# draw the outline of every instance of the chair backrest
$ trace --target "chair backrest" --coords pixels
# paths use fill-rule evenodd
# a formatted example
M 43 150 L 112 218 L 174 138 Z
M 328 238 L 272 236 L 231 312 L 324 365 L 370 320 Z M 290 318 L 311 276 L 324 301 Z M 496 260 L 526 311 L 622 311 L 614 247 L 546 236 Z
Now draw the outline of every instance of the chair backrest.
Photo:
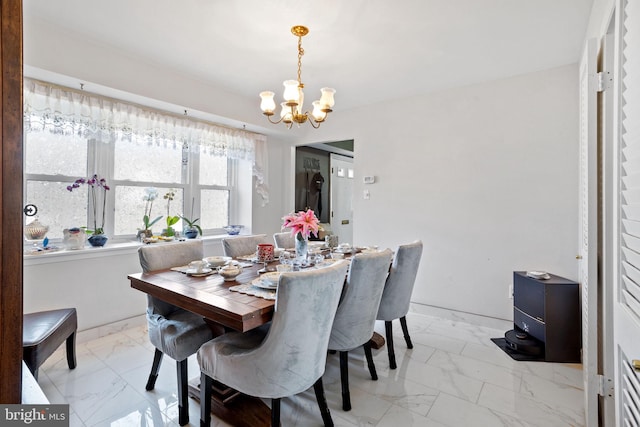
M 147 245 L 141 246 L 138 250 L 140 265 L 145 273 L 158 270 L 186 265 L 195 260 L 201 260 L 204 255 L 203 244 L 202 240 L 188 240 L 183 242 L 166 243 L 153 245 Z M 178 307 L 147 295 L 147 313 L 150 315 L 155 314 L 166 316 L 178 309 Z
M 242 236 L 223 238 L 222 240 L 223 252 L 225 256 L 234 257 L 249 255 L 255 253 L 258 244 L 263 243 L 271 243 L 266 234 L 261 234 L 259 235 Z
M 277 384 L 266 384 L 267 389 L 258 391 L 257 396 L 282 397 L 293 395 L 308 389 L 324 374 L 326 362 L 327 346 L 331 329 L 347 272 L 348 264 L 344 259 L 328 267 L 312 270 L 284 273 L 280 277 L 277 293 L 275 309 L 269 332 L 260 346 L 253 355 L 269 365 L 261 368 L 269 370 L 270 375 L 278 378 Z
M 274 242 L 276 247 L 279 248 L 288 249 L 295 248 L 295 239 L 294 235 L 290 232 L 281 232 L 279 233 L 274 233 L 273 236 Z
M 165 243 L 153 245 L 146 245 L 139 247 L 138 252 L 141 266 L 144 273 L 148 272 L 186 265 L 195 260 L 201 260 L 204 255 L 203 244 L 202 240 L 191 239 L 183 242 Z
M 399 246 L 392 264 L 389 275 L 386 282 L 377 316 L 378 320 L 390 321 L 404 316 L 408 313 L 410 305 L 410 301 L 422 254 L 424 244 L 420 241 L 416 241 L 409 244 Z
M 392 260 L 393 254 L 390 248 L 386 250 L 371 254 L 357 254 L 352 258 L 349 272 L 333 325 L 328 348 L 331 350 L 348 351 L 358 347 L 370 340 L 373 335 L 376 317 L 383 290 Z

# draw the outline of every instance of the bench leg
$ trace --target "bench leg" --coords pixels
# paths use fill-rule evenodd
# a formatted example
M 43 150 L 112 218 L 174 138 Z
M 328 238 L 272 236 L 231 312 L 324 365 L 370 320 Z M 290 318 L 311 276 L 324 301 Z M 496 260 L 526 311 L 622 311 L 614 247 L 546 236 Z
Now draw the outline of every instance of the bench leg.
M 75 369 L 77 365 L 76 358 L 75 344 L 76 340 L 76 333 L 74 332 L 67 338 L 66 343 L 66 353 L 68 365 L 69 369 Z

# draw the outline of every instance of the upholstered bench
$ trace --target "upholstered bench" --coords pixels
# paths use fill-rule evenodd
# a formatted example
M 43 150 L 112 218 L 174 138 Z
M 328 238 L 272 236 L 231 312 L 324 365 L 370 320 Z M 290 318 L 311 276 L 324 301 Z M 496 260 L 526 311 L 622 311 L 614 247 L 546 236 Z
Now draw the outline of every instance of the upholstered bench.
M 56 350 L 66 339 L 66 352 L 68 367 L 73 370 L 76 366 L 75 345 L 75 338 L 77 327 L 77 315 L 75 307 L 62 309 L 24 314 L 23 319 L 23 359 L 37 381 L 38 369 Z

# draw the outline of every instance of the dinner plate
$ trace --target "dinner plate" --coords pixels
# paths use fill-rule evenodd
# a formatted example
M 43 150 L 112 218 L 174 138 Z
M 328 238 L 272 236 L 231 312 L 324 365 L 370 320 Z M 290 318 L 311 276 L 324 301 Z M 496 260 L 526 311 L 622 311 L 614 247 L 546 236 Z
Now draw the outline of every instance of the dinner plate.
M 213 273 L 213 270 L 210 268 L 205 268 L 200 271 L 194 268 L 195 269 L 187 269 L 186 272 L 187 275 L 197 277 L 205 276 Z
M 273 290 L 277 289 L 278 284 L 277 282 L 273 283 L 264 281 L 260 278 L 255 278 L 251 283 L 252 285 L 257 287 L 259 288 Z
M 268 272 L 261 275 L 260 278 L 263 282 L 277 286 L 281 273 L 282 272 Z

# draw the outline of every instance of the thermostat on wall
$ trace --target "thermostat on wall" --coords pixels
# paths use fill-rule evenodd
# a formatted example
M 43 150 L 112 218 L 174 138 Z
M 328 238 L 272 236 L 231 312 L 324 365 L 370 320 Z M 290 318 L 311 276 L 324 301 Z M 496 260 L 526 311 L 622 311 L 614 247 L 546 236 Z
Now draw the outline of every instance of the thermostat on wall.
M 371 184 L 375 182 L 375 177 L 373 176 L 364 176 L 363 179 L 364 184 Z

